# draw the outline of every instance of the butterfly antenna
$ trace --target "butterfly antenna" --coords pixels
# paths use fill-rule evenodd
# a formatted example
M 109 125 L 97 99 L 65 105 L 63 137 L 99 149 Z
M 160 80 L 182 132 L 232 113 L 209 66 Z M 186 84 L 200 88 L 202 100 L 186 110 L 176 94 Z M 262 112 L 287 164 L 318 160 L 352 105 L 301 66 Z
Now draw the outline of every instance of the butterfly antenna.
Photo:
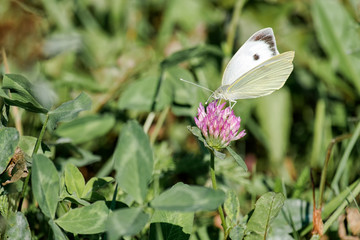
M 213 93 L 213 91 L 205 87 L 192 82 L 185 80 L 181 78 L 179 79 L 182 81 L 188 83 L 203 89 Z

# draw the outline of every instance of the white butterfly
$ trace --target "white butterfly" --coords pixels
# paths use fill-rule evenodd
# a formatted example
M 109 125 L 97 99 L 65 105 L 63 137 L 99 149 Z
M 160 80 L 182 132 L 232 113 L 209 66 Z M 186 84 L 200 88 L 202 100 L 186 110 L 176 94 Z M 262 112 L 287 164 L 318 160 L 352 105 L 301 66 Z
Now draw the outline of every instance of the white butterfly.
M 265 28 L 255 33 L 242 45 L 229 62 L 224 72 L 221 86 L 211 94 L 209 98 L 229 100 L 231 108 L 235 105 L 237 99 L 242 99 L 255 98 L 268 95 L 282 87 L 289 76 L 293 69 L 293 65 L 294 51 L 290 51 L 279 54 L 276 45 L 275 37 L 272 28 Z

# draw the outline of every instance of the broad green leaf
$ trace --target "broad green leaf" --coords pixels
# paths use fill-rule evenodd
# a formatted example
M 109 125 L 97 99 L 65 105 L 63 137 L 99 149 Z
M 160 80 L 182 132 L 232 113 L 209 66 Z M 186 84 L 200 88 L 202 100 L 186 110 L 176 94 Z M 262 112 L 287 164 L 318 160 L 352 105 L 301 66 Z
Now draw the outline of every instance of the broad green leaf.
M 84 188 L 85 188 L 85 182 L 84 178 L 82 174 L 77 167 L 70 163 L 65 166 L 64 174 L 65 176 L 65 183 L 68 193 L 72 195 L 73 194 L 75 193 L 78 197 L 82 196 Z
M 61 105 L 54 110 L 51 111 L 47 114 L 49 115 L 48 126 L 51 130 L 55 129 L 58 122 L 66 121 L 70 121 L 77 117 L 80 111 L 89 110 L 91 106 L 91 100 L 89 96 L 84 93 L 81 93 L 76 99 L 66 102 Z
M 352 81 L 357 90 L 360 94 L 360 70 L 358 66 L 360 65 L 360 58 L 357 51 L 360 49 L 360 44 L 358 40 L 360 36 L 357 24 L 340 1 L 336 0 L 317 0 L 312 2 L 312 16 L 314 20 L 315 32 L 322 46 L 334 64 L 338 66 L 341 73 L 347 77 L 351 81 Z
M 226 218 L 230 220 L 232 224 L 234 224 L 235 225 L 240 216 L 240 203 L 238 198 L 234 190 L 230 190 L 226 193 L 226 197 L 224 205 L 224 209 L 226 213 Z
M 187 212 L 213 210 L 223 203 L 225 199 L 225 194 L 220 190 L 214 190 L 209 188 L 197 186 L 190 186 L 182 183 L 178 183 L 158 196 L 151 202 L 151 206 L 156 209 L 174 211 L 183 211 Z
M 16 74 L 5 74 L 3 80 L 2 89 L 10 91 L 11 97 L 7 95 L 2 91 L 0 93 L 0 97 L 3 97 L 5 101 L 8 105 L 19 106 L 17 107 L 23 108 L 29 111 L 39 113 L 46 113 L 49 111 L 45 107 L 41 105 L 37 99 L 38 97 L 34 92 L 35 88 L 24 76 Z
M 37 154 L 33 156 L 32 170 L 31 179 L 33 193 L 35 198 L 38 202 L 41 210 L 48 218 L 54 219 L 57 206 L 59 200 L 60 184 L 59 176 L 57 171 L 53 163 L 44 155 Z
M 131 236 L 136 234 L 140 232 L 145 226 L 149 218 L 148 214 L 144 213 L 140 208 L 128 208 L 117 210 L 111 213 L 106 224 L 107 226 L 107 232 L 109 240 L 114 240 L 118 239 L 122 236 Z
M 282 208 L 285 200 L 284 194 L 280 193 L 268 192 L 260 197 L 256 202 L 255 209 L 249 220 L 247 224 L 247 230 L 248 234 L 246 235 L 245 240 L 262 240 L 267 238 L 271 223 L 276 217 Z
M 19 135 L 18 131 L 14 128 L 11 128 L 4 127 L 0 128 L 0 150 L 1 148 L 0 155 L 0 174 L 4 172 L 10 161 L 15 152 L 16 146 L 18 145 L 19 139 Z
M 7 220 L 6 232 L 5 233 L 4 239 L 19 240 L 31 240 L 31 233 L 28 222 L 26 218 L 22 212 L 18 212 L 14 213 L 11 213 Z
M 165 222 L 156 222 L 150 224 L 150 233 L 149 240 L 155 240 L 159 239 L 168 240 L 188 240 L 190 236 L 190 234 L 189 233 L 185 233 L 181 227 L 180 226 Z
M 228 150 L 232 157 L 233 157 L 240 167 L 246 171 L 248 171 L 247 164 L 246 166 L 245 162 L 240 155 L 237 154 L 233 149 L 228 146 L 228 147 L 225 148 Z
M 121 131 L 114 155 L 114 167 L 116 171 L 116 179 L 121 189 L 122 189 L 134 198 L 137 202 L 142 203 L 144 200 L 148 189 L 147 186 L 151 178 L 153 167 L 153 154 L 148 137 L 138 123 L 134 121 L 131 121 L 124 125 Z
M 103 232 L 106 230 L 106 221 L 108 217 L 109 210 L 104 201 L 99 201 L 90 205 L 74 209 L 72 209 L 68 212 L 59 218 L 54 222 L 66 231 L 76 234 L 95 234 Z
M 274 220 L 272 224 L 272 230 L 271 235 L 272 237 L 285 235 L 291 233 L 295 230 L 297 231 L 307 226 L 312 220 L 312 205 L 302 200 L 298 199 L 286 199 L 283 207 L 281 211 L 278 215 Z
M 181 227 L 182 231 L 183 232 L 187 234 L 191 234 L 193 226 L 194 214 L 193 212 L 183 212 L 173 211 L 155 210 L 150 222 L 153 223 L 166 223 L 174 225 Z
M 88 200 L 93 200 L 101 198 L 104 198 L 98 191 L 102 189 L 109 184 L 115 180 L 111 177 L 105 177 L 101 178 L 93 177 L 86 183 L 85 187 L 81 196 L 81 198 Z
M 60 228 L 55 223 L 51 218 L 48 222 L 53 232 L 53 239 L 56 240 L 68 240 L 68 238 Z
M 84 117 L 76 118 L 75 120 L 61 124 L 55 131 L 56 134 L 62 137 L 66 138 L 70 138 L 75 144 L 83 143 L 102 136 L 106 134 L 114 126 L 115 122 L 115 118 L 111 115 L 89 115 Z

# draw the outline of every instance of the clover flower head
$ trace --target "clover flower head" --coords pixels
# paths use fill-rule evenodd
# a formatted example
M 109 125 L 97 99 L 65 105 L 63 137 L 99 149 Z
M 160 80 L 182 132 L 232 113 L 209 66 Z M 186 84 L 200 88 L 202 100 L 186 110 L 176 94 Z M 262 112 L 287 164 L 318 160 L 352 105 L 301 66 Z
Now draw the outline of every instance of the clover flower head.
M 223 109 L 226 103 L 218 104 L 218 99 L 209 104 L 206 108 L 200 103 L 197 116 L 194 119 L 197 126 L 201 131 L 208 145 L 216 150 L 219 150 L 228 146 L 231 142 L 239 139 L 246 135 L 245 130 L 239 132 L 240 126 L 241 118 L 236 116 L 233 111 L 230 107 Z

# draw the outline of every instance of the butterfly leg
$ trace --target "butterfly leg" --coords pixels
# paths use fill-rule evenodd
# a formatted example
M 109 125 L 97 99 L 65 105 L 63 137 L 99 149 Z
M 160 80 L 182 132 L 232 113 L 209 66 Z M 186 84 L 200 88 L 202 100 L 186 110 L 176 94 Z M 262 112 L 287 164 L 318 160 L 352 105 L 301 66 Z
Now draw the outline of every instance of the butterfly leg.
M 231 108 L 232 110 L 233 108 L 237 102 L 238 101 L 233 100 L 229 100 L 229 104 Z

